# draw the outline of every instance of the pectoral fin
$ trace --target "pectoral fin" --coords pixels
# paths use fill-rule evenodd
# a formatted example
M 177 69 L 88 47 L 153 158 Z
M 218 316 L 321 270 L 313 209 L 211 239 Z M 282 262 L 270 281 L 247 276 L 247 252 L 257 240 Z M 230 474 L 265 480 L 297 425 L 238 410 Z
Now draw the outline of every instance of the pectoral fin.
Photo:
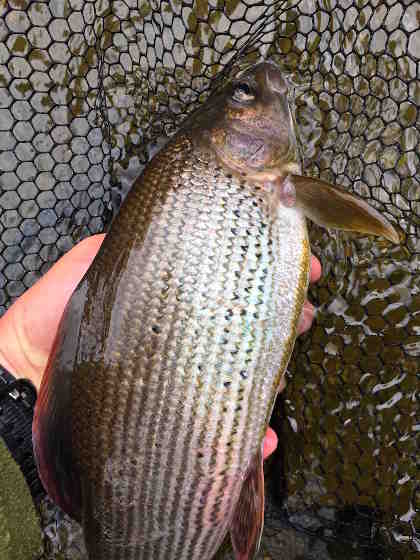
M 338 187 L 315 178 L 292 174 L 290 177 L 296 189 L 296 203 L 303 211 L 306 216 L 320 226 L 382 236 L 394 243 L 399 243 L 400 238 L 396 230 L 385 217 L 364 201 Z
M 263 528 L 264 516 L 264 480 L 262 450 L 261 448 L 250 467 L 242 488 L 233 519 L 230 531 L 235 560 L 252 560 L 257 554 L 259 547 Z

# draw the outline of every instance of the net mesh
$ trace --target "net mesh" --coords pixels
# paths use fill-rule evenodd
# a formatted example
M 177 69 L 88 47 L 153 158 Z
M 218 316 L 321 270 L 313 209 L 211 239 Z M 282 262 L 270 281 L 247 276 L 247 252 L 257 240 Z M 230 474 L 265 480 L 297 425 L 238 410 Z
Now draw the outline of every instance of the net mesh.
M 401 227 L 405 239 L 399 248 L 360 236 L 330 233 L 311 226 L 311 242 L 324 267 L 323 280 L 309 294 L 319 310 L 314 328 L 298 341 L 288 374 L 289 386 L 276 406 L 273 422 L 280 437 L 280 448 L 268 466 L 269 496 L 261 557 L 300 559 L 414 559 L 419 551 L 418 404 L 417 400 L 420 347 L 420 173 L 420 8 L 417 1 L 341 0 L 249 1 L 231 0 L 111 1 L 99 0 L 0 0 L 0 313 L 80 238 L 105 229 L 135 177 L 161 144 L 163 135 L 173 133 L 185 115 L 205 100 L 210 90 L 239 65 L 270 58 L 289 74 L 304 172 L 339 184 L 365 198 Z M 49 548 L 51 557 L 61 545 L 57 543 Z

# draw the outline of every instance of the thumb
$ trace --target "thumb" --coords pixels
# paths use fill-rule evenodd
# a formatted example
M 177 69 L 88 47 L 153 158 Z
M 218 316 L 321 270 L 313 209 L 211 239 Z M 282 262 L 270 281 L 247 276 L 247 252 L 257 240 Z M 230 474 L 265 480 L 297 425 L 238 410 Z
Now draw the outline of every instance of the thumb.
M 93 260 L 105 236 L 101 235 L 95 235 L 82 241 L 66 254 L 33 286 L 28 290 L 17 300 L 0 320 L 0 362 L 12 373 L 18 377 L 28 377 L 38 389 L 64 309 L 71 295 Z

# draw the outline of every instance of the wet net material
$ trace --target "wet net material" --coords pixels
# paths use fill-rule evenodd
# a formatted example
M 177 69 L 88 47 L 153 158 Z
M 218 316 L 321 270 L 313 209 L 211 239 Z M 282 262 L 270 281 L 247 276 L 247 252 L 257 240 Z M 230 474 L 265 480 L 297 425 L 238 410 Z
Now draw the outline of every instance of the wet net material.
M 310 228 L 312 245 L 323 264 L 323 279 L 309 294 L 319 309 L 313 330 L 299 340 L 288 372 L 288 389 L 276 405 L 273 422 L 280 437 L 279 449 L 267 468 L 269 493 L 261 558 L 413 560 L 419 553 L 418 386 L 420 347 L 420 107 L 420 7 L 417 1 L 342 0 L 258 1 L 220 0 L 160 1 L 0 0 L 0 309 L 1 313 L 80 238 L 104 230 L 142 166 L 159 146 L 163 135 L 172 133 L 187 113 L 204 101 L 211 90 L 238 65 L 268 58 L 278 63 L 289 76 L 304 172 L 337 183 L 365 198 L 400 226 L 405 238 L 398 248 L 385 242 Z M 50 514 L 48 558 L 72 543 L 70 558 L 82 557 L 64 522 L 59 531 Z

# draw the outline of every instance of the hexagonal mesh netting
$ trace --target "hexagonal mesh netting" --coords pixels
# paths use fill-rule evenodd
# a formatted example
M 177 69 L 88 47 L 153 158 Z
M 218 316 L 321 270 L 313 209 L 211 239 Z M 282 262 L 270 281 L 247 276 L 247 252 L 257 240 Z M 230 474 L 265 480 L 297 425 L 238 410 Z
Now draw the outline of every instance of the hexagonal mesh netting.
M 331 234 L 312 226 L 311 242 L 324 267 L 323 279 L 310 293 L 319 308 L 315 327 L 298 341 L 289 371 L 289 385 L 284 397 L 278 401 L 273 420 L 282 444 L 268 468 L 270 493 L 261 557 L 297 559 L 414 559 L 419 551 L 418 404 L 416 400 L 420 350 L 420 6 L 416 0 L 265 0 L 149 0 L 0 0 L 0 309 L 1 313 L 80 237 L 104 230 L 127 190 L 164 135 L 173 132 L 188 112 L 197 106 L 234 64 L 272 58 L 289 74 L 305 173 L 338 183 L 365 198 L 400 225 L 406 237 L 400 248 L 359 236 Z M 64 544 L 52 536 L 48 557 Z

